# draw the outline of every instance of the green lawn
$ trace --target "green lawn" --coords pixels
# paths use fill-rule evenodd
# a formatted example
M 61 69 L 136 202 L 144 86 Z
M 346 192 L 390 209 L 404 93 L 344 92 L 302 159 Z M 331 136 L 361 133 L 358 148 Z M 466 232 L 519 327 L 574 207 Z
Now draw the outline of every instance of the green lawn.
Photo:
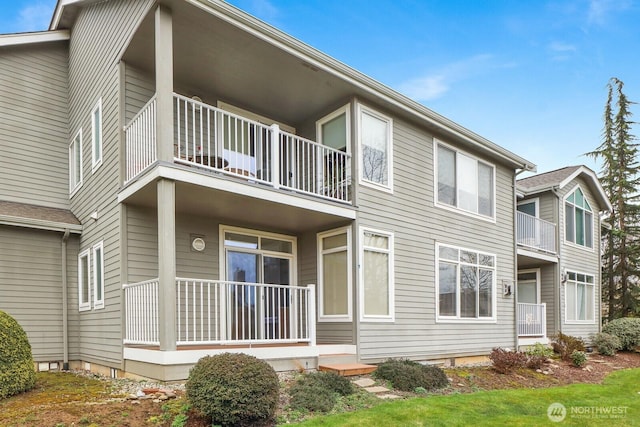
M 550 425 L 565 426 L 606 425 L 607 427 L 640 425 L 640 368 L 615 372 L 607 377 L 603 384 L 576 384 L 557 388 L 484 391 L 471 394 L 464 394 L 418 398 L 381 404 L 371 409 L 313 419 L 298 425 L 307 426 L 479 426 L 527 426 Z M 547 412 L 549 405 L 556 402 L 563 404 L 566 409 L 566 417 L 562 422 L 554 423 L 549 420 Z M 592 410 L 617 412 L 619 418 L 613 418 L 608 415 L 591 415 Z

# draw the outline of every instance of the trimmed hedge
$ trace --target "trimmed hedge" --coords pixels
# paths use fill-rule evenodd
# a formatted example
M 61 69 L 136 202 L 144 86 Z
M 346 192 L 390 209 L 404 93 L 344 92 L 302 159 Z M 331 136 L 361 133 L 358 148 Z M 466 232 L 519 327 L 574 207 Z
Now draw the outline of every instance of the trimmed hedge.
M 248 425 L 263 423 L 272 419 L 276 411 L 279 397 L 279 382 L 278 377 L 273 368 L 266 362 L 246 354 L 224 353 L 219 355 L 203 357 L 191 370 L 186 385 L 186 394 L 193 407 L 212 420 L 213 425 L 221 425 L 226 426 L 243 424 Z
M 417 362 L 409 360 L 389 360 L 380 364 L 374 372 L 372 376 L 382 380 L 390 381 L 394 388 L 399 390 L 412 392 L 419 388 L 430 391 L 446 387 L 450 384 L 445 374 L 439 367 L 430 365 L 423 365 Z
M 625 350 L 629 351 L 633 350 L 640 345 L 640 318 L 619 318 L 609 322 L 602 328 L 602 332 L 618 337 L 621 342 L 620 350 Z
M 8 397 L 34 388 L 36 376 L 32 354 L 31 347 L 26 334 L 23 329 L 13 317 L 0 310 L 0 399 Z

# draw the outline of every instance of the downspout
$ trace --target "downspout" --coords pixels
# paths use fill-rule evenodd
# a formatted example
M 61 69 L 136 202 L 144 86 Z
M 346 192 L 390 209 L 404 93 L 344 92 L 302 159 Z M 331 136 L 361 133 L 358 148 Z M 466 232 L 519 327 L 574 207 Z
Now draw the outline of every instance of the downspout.
M 61 248 L 62 274 L 62 322 L 63 344 L 63 370 L 69 370 L 68 337 L 68 296 L 67 259 L 67 243 L 70 233 L 70 229 L 65 229 L 64 233 L 62 237 Z
M 561 198 L 557 191 L 560 187 L 556 186 L 550 189 L 555 196 L 554 203 L 557 203 L 557 209 L 555 209 L 556 218 L 556 241 L 558 262 L 557 273 L 557 282 L 558 286 L 554 286 L 554 299 L 555 305 L 554 309 L 557 314 L 554 318 L 554 330 L 551 334 L 555 335 L 559 332 L 562 332 L 562 307 L 560 295 L 560 288 L 563 284 L 562 280 L 563 272 L 563 259 L 561 255 L 562 250 L 560 230 L 560 221 L 562 205 L 560 202 Z

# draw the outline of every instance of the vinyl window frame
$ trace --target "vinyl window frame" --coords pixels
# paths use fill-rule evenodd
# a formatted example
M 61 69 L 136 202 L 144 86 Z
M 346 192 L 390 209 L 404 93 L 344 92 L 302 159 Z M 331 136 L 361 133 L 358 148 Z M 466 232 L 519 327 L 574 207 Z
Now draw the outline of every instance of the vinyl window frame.
M 80 128 L 71 141 L 69 145 L 69 192 L 71 197 L 82 187 L 83 181 L 83 145 L 82 128 Z
M 361 185 L 390 193 L 393 193 L 393 120 L 394 119 L 358 102 L 356 106 L 358 153 L 358 159 L 359 181 Z M 363 114 L 366 114 L 385 123 L 386 123 L 386 175 L 387 183 L 383 184 L 366 178 L 364 175 L 364 146 L 366 145 L 363 141 Z
M 571 270 L 565 272 L 566 276 L 566 280 L 564 284 L 564 319 L 566 324 L 595 324 L 597 316 L 597 308 L 596 275 Z M 592 302 L 591 313 L 593 317 L 592 319 L 578 319 L 577 316 L 579 308 L 578 305 L 578 285 L 584 285 L 586 289 L 590 289 Z M 575 290 L 574 294 L 576 299 L 574 302 L 574 306 L 576 310 L 576 319 L 568 319 L 568 286 L 575 286 Z M 586 279 L 583 281 L 579 281 L 578 279 L 581 274 Z M 588 301 L 588 297 L 585 302 L 585 312 L 588 307 L 586 304 Z M 587 278 L 591 278 L 591 283 L 588 282 Z M 572 275 L 576 278 L 572 279 Z
M 435 310 L 437 323 L 468 323 L 472 324 L 493 323 L 497 323 L 497 310 L 498 288 L 497 284 L 498 262 L 498 258 L 496 254 L 448 244 L 436 243 L 435 248 Z M 479 268 L 493 271 L 492 295 L 491 307 L 492 309 L 492 316 L 479 317 L 461 317 L 460 289 L 460 269 L 461 265 L 469 266 L 473 265 Z M 456 301 L 456 316 L 444 316 L 440 314 L 440 261 L 452 264 L 456 264 L 456 291 L 455 295 Z M 449 248 L 459 251 L 463 251 L 493 257 L 493 267 L 481 265 L 478 260 L 475 264 L 462 262 L 459 257 L 457 261 L 440 258 L 440 248 Z M 479 305 L 477 309 L 479 313 Z
M 100 309 L 104 308 L 104 301 L 105 297 L 104 293 L 105 289 L 104 282 L 105 284 L 104 271 L 104 246 L 103 241 L 101 241 L 92 247 L 92 259 L 93 297 L 93 309 Z M 99 295 L 102 297 L 99 299 Z
M 434 138 L 433 152 L 434 164 L 434 206 L 444 209 L 492 222 L 496 223 L 497 208 L 496 204 L 497 184 L 497 170 L 496 165 L 455 147 L 440 140 Z M 480 197 L 477 169 L 476 170 L 476 211 L 470 210 L 460 207 L 460 200 L 459 193 L 460 191 L 458 170 L 459 156 L 463 156 L 470 160 L 475 161 L 476 165 L 481 164 L 491 169 L 491 182 L 492 186 L 491 193 L 491 215 L 486 215 L 479 212 L 479 203 Z M 440 166 L 438 150 L 440 146 L 454 153 L 455 171 L 455 204 L 450 204 L 439 201 L 439 170 Z
M 90 115 L 91 125 L 91 133 L 92 139 L 91 143 L 92 149 L 92 173 L 96 171 L 102 164 L 103 158 L 103 136 L 102 125 L 103 121 L 102 114 L 102 99 L 100 98 L 92 110 Z
M 81 312 L 91 310 L 92 275 L 91 270 L 91 247 L 79 253 L 78 258 L 78 310 Z M 86 296 L 84 291 L 85 280 L 87 281 L 86 286 Z M 86 267 L 83 266 L 83 261 L 86 257 Z
M 395 306 L 394 265 L 394 235 L 392 232 L 366 227 L 360 227 L 359 232 L 359 313 L 360 322 L 395 322 Z M 364 276 L 365 264 L 364 254 L 368 251 L 387 254 L 388 274 L 388 287 L 387 291 L 388 295 L 388 302 L 387 315 L 369 315 L 365 313 L 365 280 Z M 370 233 L 387 238 L 387 249 L 378 248 L 364 245 L 364 237 L 365 233 Z
M 587 251 L 594 252 L 596 244 L 595 243 L 597 230 L 596 223 L 597 219 L 594 211 L 587 199 L 586 194 L 579 184 L 577 185 L 563 197 L 563 209 L 562 214 L 564 217 L 564 227 L 563 238 L 566 244 Z M 581 244 L 577 242 L 577 229 L 576 212 L 577 208 L 583 210 L 585 214 L 585 220 L 583 224 L 584 229 L 583 230 L 585 240 L 585 244 Z M 566 234 L 569 228 L 568 223 L 567 207 L 569 206 L 572 208 L 573 215 L 572 222 L 573 235 L 571 240 Z M 587 212 L 591 217 L 591 247 L 586 244 L 587 235 L 586 218 Z M 589 209 L 585 209 L 584 207 L 575 204 L 575 195 L 578 190 L 580 190 L 584 201 Z M 567 200 L 574 194 L 574 203 Z
M 352 231 L 350 226 L 348 226 L 322 232 L 317 234 L 317 250 L 318 258 L 317 262 L 318 268 L 318 322 L 352 322 L 353 300 L 353 282 L 352 278 L 353 274 L 352 261 Z M 346 249 L 347 265 L 347 313 L 329 315 L 324 313 L 324 260 L 323 256 L 327 254 L 338 252 Z M 341 247 L 323 250 L 323 239 L 340 235 L 346 233 L 346 247 Z

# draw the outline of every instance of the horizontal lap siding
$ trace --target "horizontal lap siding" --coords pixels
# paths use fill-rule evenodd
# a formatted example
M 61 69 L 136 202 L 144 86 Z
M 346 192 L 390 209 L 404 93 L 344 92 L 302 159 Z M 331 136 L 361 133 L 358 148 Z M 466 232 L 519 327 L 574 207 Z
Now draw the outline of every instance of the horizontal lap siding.
M 83 222 L 84 228 L 80 250 L 88 249 L 100 241 L 104 241 L 105 308 L 79 313 L 77 327 L 79 358 L 95 362 L 119 368 L 122 359 L 121 306 L 122 285 L 120 271 L 120 208 L 117 203 L 117 194 L 121 186 L 120 178 L 120 148 L 119 95 L 120 81 L 118 59 L 126 43 L 151 4 L 151 0 L 133 2 L 120 0 L 96 3 L 82 8 L 72 29 L 69 55 L 70 134 L 74 136 L 81 127 L 83 132 L 83 186 L 71 200 L 72 211 Z M 102 103 L 103 163 L 95 172 L 91 171 L 91 111 L 101 97 Z M 97 221 L 90 219 L 90 214 L 95 211 L 99 212 Z
M 514 296 L 502 297 L 502 280 L 514 283 L 513 193 L 512 170 L 496 164 L 496 200 L 497 222 L 493 223 L 434 206 L 433 136 L 423 130 L 399 120 L 394 120 L 393 153 L 394 190 L 392 194 L 360 186 L 358 202 L 359 208 L 359 226 L 394 232 L 395 243 L 395 321 L 390 323 L 360 322 L 360 352 L 362 360 L 380 360 L 391 357 L 434 358 L 445 356 L 457 356 L 489 353 L 493 346 L 513 347 L 515 343 L 514 308 Z M 489 324 L 436 322 L 435 243 L 447 244 L 492 253 L 497 256 L 497 323 Z
M 540 272 L 540 286 L 541 302 L 546 304 L 546 313 L 547 335 L 550 336 L 557 333 L 558 308 L 557 295 L 556 289 L 558 288 L 558 281 L 557 264 L 549 264 L 541 267 Z
M 151 98 L 155 92 L 155 85 L 153 76 L 150 76 L 131 65 L 127 65 L 125 71 L 125 124 L 129 124 L 135 115 L 139 113 L 142 108 Z
M 582 337 L 588 340 L 591 334 L 595 334 L 600 330 L 601 312 L 601 286 L 600 263 L 600 233 L 599 206 L 594 198 L 590 188 L 582 178 L 577 178 L 572 182 L 564 187 L 560 193 L 562 206 L 561 213 L 561 234 L 560 239 L 562 243 L 561 256 L 561 267 L 563 272 L 570 271 L 593 275 L 595 280 L 595 318 L 592 324 L 571 324 L 566 322 L 565 307 L 566 309 L 565 292 L 566 288 L 564 283 L 560 286 L 561 310 L 561 328 L 563 333 Z M 565 227 L 566 223 L 564 203 L 564 198 L 576 189 L 576 185 L 580 186 L 593 212 L 594 230 L 593 239 L 594 245 L 593 249 L 580 247 L 566 242 L 565 237 Z
M 69 142 L 68 125 L 68 82 L 67 78 L 68 52 L 66 41 L 25 46 L 0 48 L 0 199 L 60 208 L 69 208 L 68 189 L 68 146 Z
M 61 263 L 62 255 L 62 233 L 14 227 L 0 226 L 0 310 L 7 312 L 15 318 L 27 333 L 35 360 L 40 361 L 63 360 L 63 337 L 62 298 L 63 272 Z M 69 304 L 77 303 L 73 296 L 77 289 L 77 276 L 76 261 L 77 247 L 76 238 L 72 235 L 67 244 L 67 265 Z

